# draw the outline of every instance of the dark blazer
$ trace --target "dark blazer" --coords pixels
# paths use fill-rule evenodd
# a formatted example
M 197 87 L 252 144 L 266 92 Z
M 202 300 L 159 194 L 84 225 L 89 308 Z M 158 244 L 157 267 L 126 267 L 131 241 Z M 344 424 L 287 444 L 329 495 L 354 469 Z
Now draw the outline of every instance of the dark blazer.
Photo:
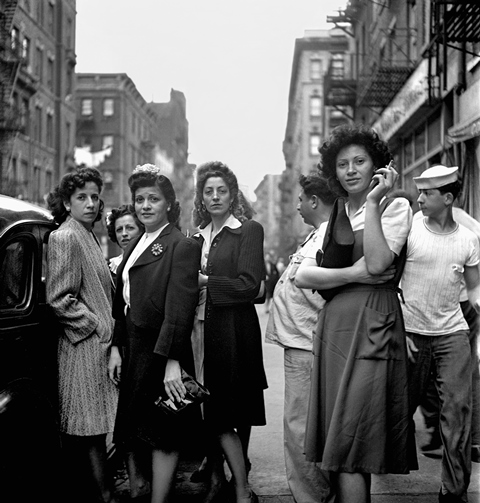
M 161 233 L 151 246 L 144 251 L 129 271 L 130 277 L 131 300 L 130 319 L 134 325 L 145 329 L 158 330 L 158 337 L 153 351 L 162 356 L 178 360 L 186 353 L 190 353 L 190 340 L 196 306 L 198 302 L 198 264 L 200 260 L 200 251 L 197 244 L 190 238 L 185 237 L 173 224 L 169 224 Z M 116 292 L 113 304 L 113 315 L 115 322 L 113 345 L 123 346 L 126 335 L 122 273 L 127 260 L 141 237 L 132 242 L 125 252 L 124 258 L 117 271 L 117 279 Z M 152 251 L 154 247 L 161 252 L 156 254 Z
M 263 390 L 268 387 L 263 362 L 261 330 L 254 302 L 262 280 L 265 276 L 263 242 L 264 236 L 263 227 L 257 221 L 247 220 L 241 227 L 234 229 L 225 226 L 215 237 L 210 248 L 206 273 L 208 277 L 204 330 L 205 350 L 205 382 L 211 393 L 211 397 L 205 405 L 205 419 L 219 427 L 245 425 L 265 425 L 265 415 Z M 203 236 L 194 236 L 202 246 Z

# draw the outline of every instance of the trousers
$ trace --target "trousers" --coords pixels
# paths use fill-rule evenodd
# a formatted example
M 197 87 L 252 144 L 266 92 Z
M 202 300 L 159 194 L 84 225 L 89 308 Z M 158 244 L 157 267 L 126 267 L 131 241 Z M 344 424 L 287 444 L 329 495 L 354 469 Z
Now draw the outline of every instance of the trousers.
M 320 469 L 318 464 L 306 460 L 304 453 L 304 440 L 310 390 L 310 375 L 313 355 L 310 351 L 298 349 L 285 349 L 284 356 L 285 392 L 284 415 L 284 450 L 287 481 L 296 503 L 326 503 L 331 501 L 328 472 Z
M 426 392 L 429 379 L 433 372 L 440 403 L 440 435 L 443 443 L 442 470 L 441 477 L 443 493 L 449 493 L 459 497 L 467 502 L 467 489 L 470 481 L 471 467 L 471 418 L 472 414 L 471 403 L 471 369 L 470 344 L 467 330 L 452 334 L 436 336 L 428 336 L 411 333 L 407 333 L 419 351 L 415 355 L 416 362 L 409 362 L 409 402 L 410 416 L 413 422 L 413 415 L 420 404 Z

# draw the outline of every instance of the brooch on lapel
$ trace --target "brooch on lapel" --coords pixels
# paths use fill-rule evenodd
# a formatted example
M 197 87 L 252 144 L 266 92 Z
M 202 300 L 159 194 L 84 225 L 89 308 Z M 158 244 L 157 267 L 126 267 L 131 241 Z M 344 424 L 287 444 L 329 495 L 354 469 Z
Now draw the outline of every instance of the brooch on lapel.
M 151 252 L 154 256 L 158 256 L 162 254 L 164 250 L 162 244 L 156 243 L 157 244 L 153 244 L 151 248 Z

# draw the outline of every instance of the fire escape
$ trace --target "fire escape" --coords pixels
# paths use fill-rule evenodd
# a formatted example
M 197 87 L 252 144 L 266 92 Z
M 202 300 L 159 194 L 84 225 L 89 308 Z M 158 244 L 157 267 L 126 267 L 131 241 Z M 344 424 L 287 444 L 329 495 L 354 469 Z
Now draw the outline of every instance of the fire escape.
M 21 65 L 21 58 L 17 40 L 17 48 L 12 43 L 11 32 L 13 23 L 13 19 L 17 5 L 18 0 L 4 0 L 0 2 L 0 191 L 4 193 L 8 192 L 6 185 L 6 170 L 10 161 L 11 153 L 12 140 L 17 132 L 21 130 L 23 125 L 22 115 L 13 101 L 13 92 Z
M 340 112 L 346 117 L 353 120 L 349 112 L 355 107 L 357 91 L 357 85 L 355 67 L 353 58 L 354 54 L 348 54 L 350 64 L 344 64 L 342 68 L 337 67 L 337 61 L 332 57 L 326 74 L 324 78 L 324 95 L 325 105 L 331 107 Z M 327 22 L 333 23 L 338 28 L 345 32 L 349 37 L 353 37 L 353 32 L 350 30 L 353 23 L 353 13 L 352 9 L 347 7 L 347 9 L 339 9 L 337 16 L 327 16 Z
M 326 92 L 326 104 L 339 107 L 349 106 L 355 109 L 365 107 L 379 113 L 389 104 L 405 83 L 412 73 L 416 65 L 410 54 L 410 45 L 409 41 L 412 33 L 412 28 L 408 26 L 397 26 L 393 28 L 382 28 L 379 23 L 377 27 L 372 28 L 370 37 L 364 50 L 364 54 L 352 54 L 352 60 L 350 65 L 345 67 L 344 75 L 336 77 L 332 65 L 332 61 L 325 80 Z M 353 38 L 354 34 L 352 27 L 356 25 L 360 16 L 360 11 L 364 6 L 362 2 L 350 1 L 344 10 L 339 10 L 337 16 L 327 17 L 327 21 L 333 23 Z
M 480 5 L 478 1 L 454 0 L 447 1 L 443 0 L 432 0 L 431 15 L 430 43 L 425 53 L 428 58 L 429 84 L 429 99 L 435 99 L 437 90 L 434 85 L 435 82 L 440 83 L 443 90 L 447 90 L 448 48 L 462 51 L 463 61 L 462 67 L 458 74 L 457 93 L 461 93 L 465 89 L 466 77 L 466 55 L 480 56 L 478 46 L 475 53 L 472 45 L 480 43 Z

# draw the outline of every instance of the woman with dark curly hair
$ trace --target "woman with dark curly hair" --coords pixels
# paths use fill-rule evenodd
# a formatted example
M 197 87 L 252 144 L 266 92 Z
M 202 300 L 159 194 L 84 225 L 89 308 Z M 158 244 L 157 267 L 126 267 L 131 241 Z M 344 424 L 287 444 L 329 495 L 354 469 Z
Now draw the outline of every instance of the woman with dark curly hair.
M 110 258 L 109 263 L 110 269 L 115 278 L 116 271 L 123 258 L 123 252 L 132 239 L 144 232 L 144 226 L 139 220 L 135 212 L 134 207 L 130 204 L 126 204 L 117 208 L 113 208 L 107 216 L 106 221 L 107 232 L 109 237 L 112 242 L 117 244 L 123 250 L 120 255 Z
M 106 467 L 106 434 L 113 431 L 118 392 L 106 374 L 113 328 L 111 305 L 112 279 L 97 238 L 93 232 L 94 222 L 100 220 L 103 206 L 100 196 L 103 183 L 100 173 L 91 167 L 65 174 L 59 184 L 48 196 L 48 206 L 60 228 L 51 233 L 48 246 L 47 301 L 52 307 L 61 328 L 58 344 L 58 363 L 60 426 L 66 454 L 70 456 L 66 464 L 74 477 L 79 475 L 69 462 L 77 461 L 87 467 L 95 483 L 96 497 L 101 501 L 112 502 L 112 489 Z M 83 488 L 85 481 L 78 480 L 69 487 Z
M 394 276 L 391 266 L 396 264 L 406 241 L 412 221 L 412 213 L 409 202 L 403 197 L 385 198 L 399 176 L 391 164 L 391 155 L 386 144 L 374 130 L 361 126 L 342 126 L 333 130 L 330 139 L 320 147 L 322 173 L 328 178 L 330 185 L 346 198 L 346 219 L 355 237 L 350 267 L 332 268 L 318 266 L 314 256 L 306 257 L 296 275 L 296 286 L 317 290 L 339 287 L 336 293 L 320 312 L 317 331 L 314 339 L 312 381 L 305 444 L 307 460 L 320 463 L 322 469 L 330 471 L 337 503 L 366 503 L 370 501 L 371 474 L 394 473 L 404 474 L 416 467 L 414 439 L 409 427 L 407 377 L 407 353 L 402 313 L 397 293 L 397 284 L 401 271 L 397 270 Z
M 207 429 L 212 438 L 207 458 L 212 468 L 210 490 L 204 502 L 224 501 L 226 484 L 223 468 L 223 452 L 233 477 L 236 502 L 243 503 L 259 501 L 248 485 L 246 462 L 246 437 L 242 443 L 241 436 L 248 437 L 252 425 L 266 425 L 263 391 L 267 386 L 263 362 L 260 325 L 254 303 L 265 275 L 263 245 L 263 227 L 252 219 L 254 211 L 239 189 L 236 175 L 224 164 L 215 160 L 199 166 L 196 171 L 196 186 L 194 204 L 194 224 L 200 227 L 200 232 L 193 236 L 201 245 L 201 258 L 198 284 L 201 293 L 193 336 L 196 359 L 197 377 L 203 379 L 212 396 L 204 405 L 204 417 Z
M 146 164 L 135 168 L 128 181 L 136 214 L 145 228 L 145 233 L 133 240 L 126 250 L 124 258 L 117 271 L 117 283 L 113 306 L 115 325 L 109 369 L 110 378 L 121 388 L 113 440 L 123 454 L 136 459 L 135 468 L 139 470 L 144 460 L 145 473 L 129 474 L 132 501 L 139 497 L 148 498 L 147 494 L 151 490 L 151 503 L 162 503 L 168 501 L 174 482 L 181 447 L 189 440 L 188 433 L 193 428 L 189 421 L 195 419 L 185 410 L 178 418 L 165 415 L 154 403 L 161 396 L 180 401 L 185 397 L 185 387 L 182 381 L 182 369 L 192 375 L 194 371 L 190 338 L 198 299 L 198 265 L 200 250 L 193 240 L 184 236 L 177 227 L 180 214 L 180 206 L 170 180 L 154 165 Z M 151 473 L 151 483 L 139 486 L 137 482 L 148 479 Z

